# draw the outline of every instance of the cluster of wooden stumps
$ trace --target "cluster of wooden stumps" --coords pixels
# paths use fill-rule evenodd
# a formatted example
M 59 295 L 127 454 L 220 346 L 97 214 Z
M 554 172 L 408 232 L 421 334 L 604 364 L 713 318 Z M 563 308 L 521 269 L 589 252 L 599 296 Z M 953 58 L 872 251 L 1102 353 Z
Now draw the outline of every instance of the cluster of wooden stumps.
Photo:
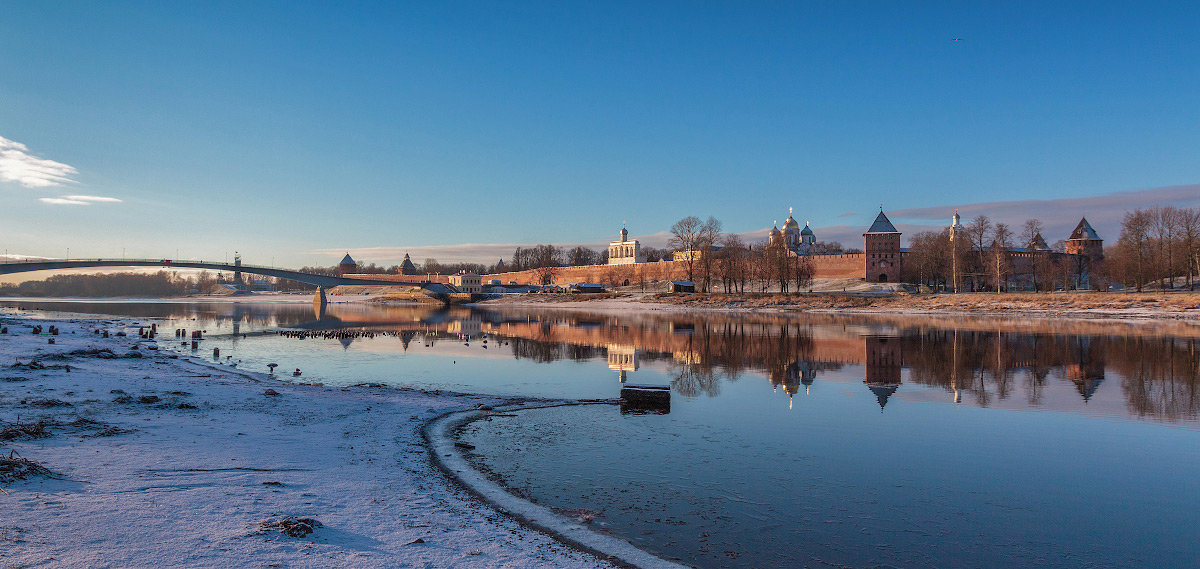
M 32 334 L 37 335 L 41 335 L 44 331 L 53 337 L 48 338 L 48 344 L 55 344 L 56 342 L 54 336 L 59 335 L 59 329 L 51 324 L 47 329 L 40 325 L 37 325 L 32 328 Z M 8 327 L 0 328 L 0 334 L 8 334 Z
M 177 340 L 180 340 L 180 345 L 187 346 L 190 338 L 191 349 L 196 351 L 199 347 L 199 343 L 203 338 L 204 330 L 193 330 L 189 333 L 187 329 L 182 328 L 174 329 L 174 335 Z M 151 329 L 148 333 L 148 338 L 153 338 L 156 331 L 156 325 L 152 324 Z

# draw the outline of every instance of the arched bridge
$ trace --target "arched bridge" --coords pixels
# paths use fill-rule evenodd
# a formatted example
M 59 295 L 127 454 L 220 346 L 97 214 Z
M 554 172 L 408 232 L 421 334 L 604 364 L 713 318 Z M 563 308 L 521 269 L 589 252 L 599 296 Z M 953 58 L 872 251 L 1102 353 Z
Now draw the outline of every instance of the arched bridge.
M 169 268 L 203 269 L 230 272 L 241 272 L 285 279 L 304 283 L 323 288 L 341 285 L 372 285 L 417 286 L 426 287 L 426 283 L 408 283 L 380 279 L 356 278 L 315 274 L 270 267 L 240 264 L 217 263 L 213 262 L 163 259 L 52 259 L 50 260 L 31 260 L 0 263 L 0 275 L 36 271 L 102 267 L 139 267 L 143 266 Z

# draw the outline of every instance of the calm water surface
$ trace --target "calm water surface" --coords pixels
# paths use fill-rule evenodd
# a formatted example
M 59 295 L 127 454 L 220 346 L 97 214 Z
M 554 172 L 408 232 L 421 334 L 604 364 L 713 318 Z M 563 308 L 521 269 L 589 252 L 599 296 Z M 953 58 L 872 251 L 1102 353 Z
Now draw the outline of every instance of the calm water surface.
M 302 371 L 301 380 L 345 385 L 368 382 L 512 395 L 584 398 L 616 398 L 624 384 L 670 385 L 670 405 L 638 410 L 603 404 L 531 410 L 470 424 L 460 436 L 476 447 L 474 461 L 516 492 L 653 551 L 698 567 L 1200 567 L 1200 328 L 1188 324 L 1104 323 L 997 319 L 747 315 L 601 315 L 565 312 L 449 310 L 333 305 L 321 315 L 301 304 L 5 302 L 1 306 L 133 317 L 159 323 L 161 343 L 189 353 L 170 338 L 173 327 L 208 330 L 197 353 L 208 357 L 219 346 L 223 363 L 265 372 L 267 362 Z

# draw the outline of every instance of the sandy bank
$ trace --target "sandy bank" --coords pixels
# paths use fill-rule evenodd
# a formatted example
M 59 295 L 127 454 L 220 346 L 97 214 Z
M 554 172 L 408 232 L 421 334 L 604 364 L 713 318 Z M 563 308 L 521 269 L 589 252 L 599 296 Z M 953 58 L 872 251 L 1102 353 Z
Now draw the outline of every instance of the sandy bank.
M 276 382 L 261 375 L 205 365 L 141 346 L 139 358 L 128 357 L 137 337 L 103 339 L 91 333 L 96 329 L 117 330 L 132 322 L 100 319 L 36 320 L 0 311 L 0 325 L 9 328 L 0 345 L 0 428 L 43 420 L 47 438 L 18 435 L 0 442 L 4 457 L 13 451 L 52 470 L 57 477 L 0 481 L 0 566 L 7 567 L 570 567 L 589 568 L 610 566 L 495 512 L 458 488 L 433 465 L 419 431 L 428 420 L 451 411 L 508 402 L 499 398 L 369 387 L 338 389 Z M 282 516 L 317 519 L 323 526 L 307 537 L 290 537 L 259 525 Z M 34 324 L 62 328 L 53 346 L 48 336 L 32 334 Z

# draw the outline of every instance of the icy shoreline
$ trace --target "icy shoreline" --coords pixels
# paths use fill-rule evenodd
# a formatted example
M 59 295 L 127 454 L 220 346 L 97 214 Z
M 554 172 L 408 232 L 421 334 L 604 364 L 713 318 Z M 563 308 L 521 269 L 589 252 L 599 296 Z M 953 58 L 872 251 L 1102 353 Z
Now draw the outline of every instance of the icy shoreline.
M 269 379 L 266 375 L 209 365 L 150 348 L 136 336 L 102 338 L 92 332 L 100 328 L 113 332 L 146 320 L 91 318 L 44 319 L 0 310 L 0 326 L 8 327 L 0 342 L 0 428 L 45 420 L 46 438 L 19 435 L 0 442 L 4 457 L 12 451 L 51 470 L 55 476 L 0 482 L 0 565 L 30 567 L 266 566 L 271 567 L 612 567 L 609 563 L 576 550 L 495 511 L 460 488 L 433 464 L 420 432 L 428 421 L 451 412 L 514 402 L 496 397 L 376 387 L 336 388 L 298 385 Z M 315 519 L 322 525 L 307 537 L 290 537 L 260 524 L 286 516 Z M 46 328 L 40 336 L 32 334 L 34 324 Z M 61 330 L 56 337 L 46 332 L 52 324 Z
M 1019 293 L 995 295 L 989 293 L 955 296 L 945 294 L 907 297 L 893 305 L 885 304 L 892 297 L 861 295 L 855 298 L 864 299 L 865 305 L 822 305 L 806 305 L 804 296 L 798 295 L 795 303 L 782 302 L 773 304 L 754 305 L 735 296 L 688 294 L 662 297 L 656 293 L 621 293 L 615 297 L 604 296 L 592 298 L 583 295 L 531 295 L 478 302 L 480 308 L 513 308 L 622 313 L 649 312 L 682 314 L 689 313 L 742 314 L 756 313 L 791 314 L 797 313 L 826 314 L 957 316 L 1109 321 L 1151 320 L 1189 322 L 1200 322 L 1200 295 L 1189 293 L 1177 293 L 1178 298 L 1192 300 L 1185 310 L 1154 306 L 1154 299 L 1147 305 L 1120 300 L 1121 307 L 1079 307 L 1059 306 L 1052 303 L 1039 304 L 1040 298 Z M 1096 295 L 1095 300 L 1113 303 L 1116 295 Z M 809 295 L 808 299 L 820 302 L 828 300 L 820 295 Z M 1059 300 L 1050 295 L 1044 298 Z

